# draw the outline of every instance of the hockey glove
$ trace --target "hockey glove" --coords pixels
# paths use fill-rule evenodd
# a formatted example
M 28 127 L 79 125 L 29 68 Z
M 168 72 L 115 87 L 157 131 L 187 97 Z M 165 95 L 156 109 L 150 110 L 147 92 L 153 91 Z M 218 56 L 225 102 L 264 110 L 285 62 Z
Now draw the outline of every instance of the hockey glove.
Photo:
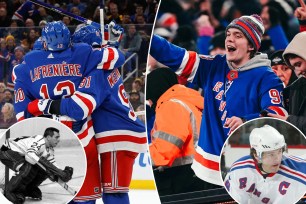
M 124 29 L 122 27 L 115 23 L 115 21 L 111 21 L 109 24 L 105 25 L 105 29 L 107 32 L 107 34 L 105 34 L 105 40 L 107 41 L 107 45 L 111 46 L 112 47 L 118 48 L 121 40 L 122 39 L 122 35 L 124 31 Z
M 35 116 L 45 115 L 49 115 L 50 114 L 49 111 L 52 101 L 53 100 L 47 99 L 35 99 L 35 100 L 29 103 L 27 107 L 27 111 L 31 114 Z
M 69 168 L 68 171 L 65 167 L 65 170 L 62 170 L 58 168 L 53 164 L 46 159 L 47 158 L 41 157 L 38 162 L 43 165 L 46 169 L 46 172 L 51 181 L 57 181 L 59 177 L 60 178 L 65 182 L 69 181 L 71 179 L 72 173 L 71 175 L 71 171 Z
M 68 166 L 67 165 L 63 171 L 63 175 L 64 176 L 60 177 L 64 182 L 69 182 L 67 181 L 71 180 L 73 173 L 73 168 Z

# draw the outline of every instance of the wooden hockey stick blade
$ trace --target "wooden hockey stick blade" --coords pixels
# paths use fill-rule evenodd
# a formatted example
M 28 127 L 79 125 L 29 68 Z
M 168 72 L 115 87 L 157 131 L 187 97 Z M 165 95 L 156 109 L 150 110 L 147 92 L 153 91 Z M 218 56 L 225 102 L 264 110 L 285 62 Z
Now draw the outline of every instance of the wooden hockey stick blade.
M 72 188 L 66 183 L 59 178 L 58 177 L 58 181 L 56 181 L 57 183 L 72 195 L 74 195 L 78 192 Z M 14 141 L 12 140 L 9 142 L 12 144 L 26 155 L 30 158 L 34 160 L 34 158 L 33 158 L 25 151 Z M 38 162 L 37 163 L 45 172 L 46 170 L 46 169 L 43 165 Z

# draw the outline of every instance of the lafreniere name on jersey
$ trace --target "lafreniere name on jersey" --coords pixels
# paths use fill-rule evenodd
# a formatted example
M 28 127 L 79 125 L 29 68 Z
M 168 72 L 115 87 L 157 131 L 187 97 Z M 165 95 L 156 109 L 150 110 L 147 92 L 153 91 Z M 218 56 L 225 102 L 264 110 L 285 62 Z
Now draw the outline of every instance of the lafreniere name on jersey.
M 79 64 L 67 64 L 63 63 L 61 64 L 54 64 L 44 65 L 34 68 L 34 71 L 30 70 L 30 74 L 32 82 L 34 82 L 42 78 L 50 77 L 65 76 L 73 76 L 82 77 L 82 75 L 80 72 L 81 65 Z

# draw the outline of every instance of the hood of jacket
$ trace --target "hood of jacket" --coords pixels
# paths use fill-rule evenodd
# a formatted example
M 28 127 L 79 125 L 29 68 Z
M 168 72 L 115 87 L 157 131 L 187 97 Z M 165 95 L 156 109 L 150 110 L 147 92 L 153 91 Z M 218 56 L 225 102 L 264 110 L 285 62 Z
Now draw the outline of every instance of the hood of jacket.
M 264 66 L 268 66 L 271 67 L 271 62 L 268 58 L 268 55 L 263 53 L 257 53 L 254 57 L 250 59 L 247 63 L 237 69 L 233 68 L 233 67 L 229 61 L 227 61 L 227 63 L 230 69 L 233 70 L 243 71 L 248 70 L 255 68 Z

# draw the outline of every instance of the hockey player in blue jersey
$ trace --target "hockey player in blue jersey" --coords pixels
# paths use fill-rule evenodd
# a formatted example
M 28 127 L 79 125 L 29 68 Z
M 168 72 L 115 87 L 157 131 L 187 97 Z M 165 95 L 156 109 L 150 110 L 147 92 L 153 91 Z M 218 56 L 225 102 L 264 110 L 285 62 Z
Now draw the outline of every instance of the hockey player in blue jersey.
M 13 76 L 15 84 L 15 108 L 18 120 L 34 116 L 40 115 L 48 110 L 50 114 L 54 109 L 59 108 L 58 104 L 62 103 L 68 106 L 64 115 L 73 115 L 75 119 L 65 116 L 55 117 L 73 129 L 81 140 L 83 144 L 87 158 L 87 174 L 83 186 L 76 196 L 94 200 L 101 197 L 101 187 L 97 148 L 92 125 L 91 117 L 87 117 L 101 102 L 101 95 L 104 82 L 99 79 L 104 73 L 100 69 L 112 69 L 124 63 L 124 56 L 116 48 L 108 47 L 101 49 L 92 49 L 92 47 L 86 44 L 81 44 L 71 45 L 70 33 L 67 27 L 61 22 L 52 22 L 47 24 L 42 33 L 42 39 L 46 50 L 36 50 L 29 53 L 25 56 L 24 62 L 14 69 Z M 46 111 L 42 111 L 42 107 L 46 107 Z M 64 98 L 68 96 L 72 96 L 69 98 Z
M 103 202 L 106 204 L 116 204 L 118 203 L 125 204 L 129 203 L 128 192 L 132 174 L 134 160 L 140 152 L 146 152 L 147 148 L 147 142 L 145 128 L 144 126 L 135 114 L 124 89 L 123 82 L 118 69 L 115 69 L 111 71 L 103 71 L 106 73 L 104 78 L 108 82 L 103 86 L 103 90 L 107 95 L 102 103 L 92 114 L 93 124 L 98 150 L 101 160 L 101 170 L 103 193 Z M 91 26 L 86 26 L 75 32 L 72 38 L 73 42 L 76 43 L 83 42 L 92 45 L 92 39 L 97 36 L 95 35 L 96 29 Z M 97 40 L 100 47 L 103 39 Z
M 276 129 L 268 125 L 264 125 L 263 127 L 253 129 L 250 134 L 250 144 L 251 148 L 249 156 L 245 156 L 234 162 L 230 170 L 225 179 L 225 186 L 230 195 L 239 203 L 264 203 L 268 204 L 276 203 L 280 204 L 295 203 L 306 193 L 306 162 L 304 159 L 286 154 L 287 150 L 287 146 L 285 142 L 284 136 L 279 133 Z
M 103 88 L 103 92 L 100 96 L 102 103 L 92 114 L 93 122 L 88 124 L 93 126 L 96 135 L 96 140 L 102 163 L 101 170 L 103 189 L 103 200 L 105 204 L 120 203 L 129 203 L 128 194 L 127 194 L 130 184 L 133 166 L 134 161 L 139 152 L 146 152 L 146 135 L 144 126 L 137 118 L 130 105 L 125 93 L 122 80 L 118 69 L 112 71 L 105 71 L 99 75 L 101 80 L 98 80 Z M 91 26 L 87 26 L 76 31 L 72 38 L 74 43 L 85 42 L 94 46 L 101 46 L 102 40 L 101 34 L 97 36 L 98 30 Z M 61 108 L 55 109 L 60 111 L 51 113 L 62 115 L 61 109 L 69 108 L 68 103 L 61 103 Z M 88 199 L 88 197 L 76 197 L 74 203 L 81 202 Z M 86 92 L 88 91 L 78 89 L 77 91 Z M 81 138 L 85 142 L 86 144 L 86 138 Z M 75 115 L 67 115 L 73 118 Z M 110 169 L 116 169 L 115 172 Z M 89 88 L 85 86 L 84 89 Z M 64 102 L 65 100 L 60 101 Z
M 270 67 L 270 62 L 266 54 L 258 53 L 264 29 L 261 18 L 257 15 L 250 16 L 243 16 L 232 21 L 227 27 L 225 44 L 226 50 L 226 55 L 207 56 L 201 55 L 191 51 L 187 51 L 168 42 L 155 34 L 152 39 L 150 53 L 156 60 L 169 67 L 179 75 L 203 89 L 204 95 L 204 107 L 199 140 L 194 161 L 192 167 L 198 177 L 214 184 L 223 185 L 219 175 L 219 156 L 223 145 L 229 134 L 245 121 L 259 117 L 262 110 L 282 115 L 286 115 L 286 111 L 282 107 L 282 94 L 283 86 L 281 81 L 272 71 Z

